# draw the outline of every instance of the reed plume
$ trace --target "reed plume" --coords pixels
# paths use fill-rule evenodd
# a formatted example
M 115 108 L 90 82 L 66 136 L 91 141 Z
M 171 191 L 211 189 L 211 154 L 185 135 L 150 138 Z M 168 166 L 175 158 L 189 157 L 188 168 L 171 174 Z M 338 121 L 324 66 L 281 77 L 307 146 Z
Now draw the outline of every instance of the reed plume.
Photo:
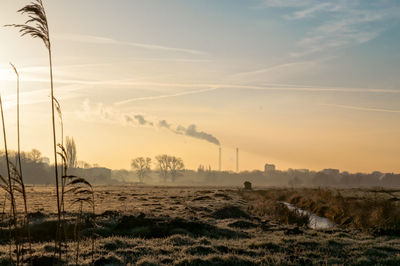
M 51 97 L 52 122 L 53 138 L 54 164 L 56 185 L 57 205 L 57 218 L 58 218 L 55 243 L 56 247 L 58 242 L 59 260 L 61 260 L 61 242 L 59 238 L 59 231 L 61 219 L 61 211 L 59 187 L 59 180 L 57 160 L 57 147 L 55 123 L 54 85 L 53 78 L 52 53 L 51 47 L 49 26 L 44 6 L 42 0 L 34 0 L 30 3 L 19 10 L 17 12 L 28 16 L 28 20 L 23 24 L 17 24 L 5 25 L 18 28 L 22 36 L 29 35 L 33 38 L 41 39 L 48 51 L 50 81 Z

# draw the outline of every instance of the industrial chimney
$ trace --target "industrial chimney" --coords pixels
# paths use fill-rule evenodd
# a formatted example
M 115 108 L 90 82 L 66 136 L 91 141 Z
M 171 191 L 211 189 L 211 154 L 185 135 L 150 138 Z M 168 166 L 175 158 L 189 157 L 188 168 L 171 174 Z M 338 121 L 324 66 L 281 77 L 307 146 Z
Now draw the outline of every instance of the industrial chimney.
M 236 172 L 239 172 L 239 148 L 236 148 Z
M 219 171 L 223 170 L 222 169 L 221 164 L 222 157 L 221 159 L 222 155 L 222 151 L 220 146 L 219 148 Z

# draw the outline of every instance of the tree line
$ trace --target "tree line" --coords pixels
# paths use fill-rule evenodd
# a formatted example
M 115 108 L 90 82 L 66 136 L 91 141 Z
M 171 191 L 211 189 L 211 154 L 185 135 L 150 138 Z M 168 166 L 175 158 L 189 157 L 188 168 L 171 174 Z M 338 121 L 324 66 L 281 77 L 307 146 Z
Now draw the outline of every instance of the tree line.
M 182 175 L 185 167 L 183 160 L 179 157 L 164 154 L 155 157 L 155 164 L 160 176 L 165 183 L 169 178 L 173 183 L 176 179 L 176 178 Z M 133 171 L 135 171 L 140 181 L 142 184 L 151 171 L 152 159 L 149 157 L 138 157 L 131 160 L 131 167 Z

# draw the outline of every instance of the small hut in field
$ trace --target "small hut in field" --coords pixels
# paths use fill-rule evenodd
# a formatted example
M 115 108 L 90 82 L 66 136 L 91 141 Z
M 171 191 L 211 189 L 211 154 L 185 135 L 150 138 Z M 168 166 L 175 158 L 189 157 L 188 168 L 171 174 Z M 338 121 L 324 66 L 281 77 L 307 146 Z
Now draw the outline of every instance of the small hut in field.
M 244 184 L 244 189 L 247 190 L 252 190 L 252 183 L 248 181 L 245 181 Z

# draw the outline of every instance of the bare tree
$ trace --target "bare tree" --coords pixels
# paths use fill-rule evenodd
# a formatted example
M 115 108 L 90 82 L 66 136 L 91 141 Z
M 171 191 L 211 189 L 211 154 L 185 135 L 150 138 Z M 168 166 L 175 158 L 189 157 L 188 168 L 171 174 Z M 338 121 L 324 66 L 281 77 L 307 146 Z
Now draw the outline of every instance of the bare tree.
M 160 175 L 164 180 L 165 181 L 167 180 L 169 173 L 171 176 L 171 180 L 174 182 L 178 176 L 182 175 L 182 172 L 184 168 L 184 164 L 182 159 L 178 157 L 166 155 L 167 154 L 162 154 L 164 155 L 160 155 L 156 156 L 156 160 L 158 165 Z
M 159 169 L 160 177 L 164 179 L 164 181 L 166 181 L 170 167 L 170 156 L 163 154 L 164 155 L 160 155 L 156 156 L 156 158 L 157 164 Z
M 93 166 L 88 163 L 84 161 L 80 160 L 81 161 L 77 161 L 77 166 L 78 168 L 82 168 L 87 169 L 92 167 Z
M 140 182 L 143 182 L 144 179 L 148 174 L 150 170 L 151 160 L 151 158 L 138 157 L 134 159 L 133 159 L 131 163 L 131 165 L 132 169 L 136 171 L 137 174 Z
M 77 166 L 77 154 L 76 145 L 73 137 L 68 137 L 67 135 L 66 140 L 66 148 L 68 164 L 68 168 L 76 168 Z
M 41 155 L 42 155 L 40 151 L 36 149 L 32 149 L 28 156 L 29 156 L 29 160 L 30 158 L 33 162 L 38 163 L 41 161 Z
M 184 168 L 184 163 L 182 159 L 174 156 L 170 156 L 172 157 L 169 157 L 169 163 L 171 178 L 174 183 L 177 177 L 182 175 L 182 172 Z

